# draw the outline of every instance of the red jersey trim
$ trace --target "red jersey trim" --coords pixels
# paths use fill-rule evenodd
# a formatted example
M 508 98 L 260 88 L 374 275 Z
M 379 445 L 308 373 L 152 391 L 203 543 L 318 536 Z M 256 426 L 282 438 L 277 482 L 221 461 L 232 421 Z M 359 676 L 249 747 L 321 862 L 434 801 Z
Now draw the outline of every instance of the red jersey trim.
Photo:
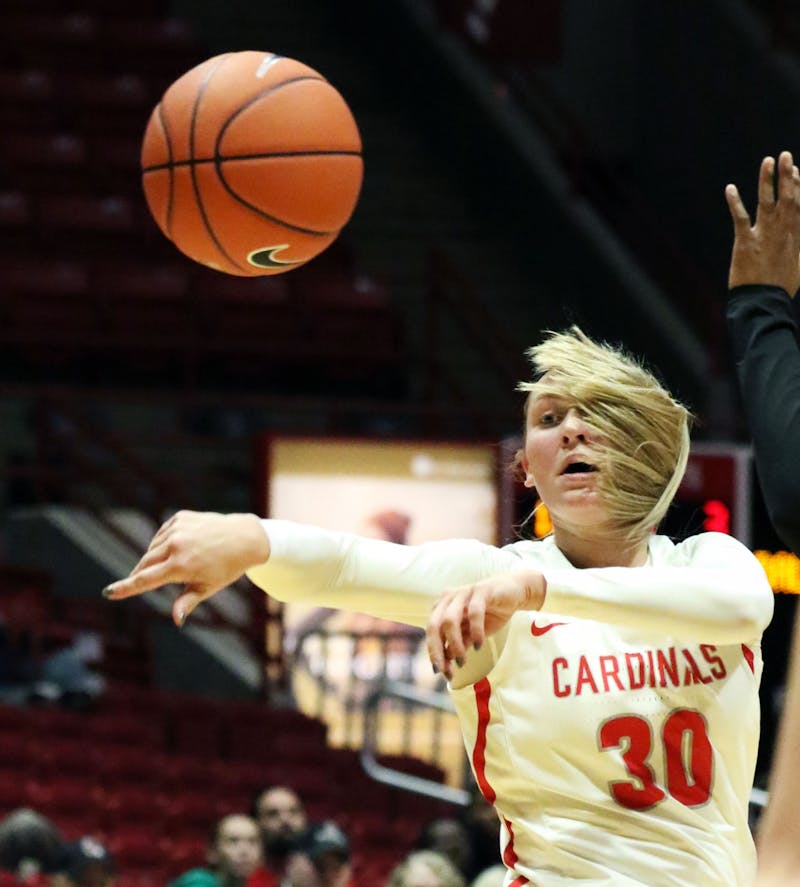
M 741 644 L 742 650 L 745 659 L 750 668 L 751 672 L 755 672 L 754 665 L 754 653 L 746 644 Z
M 496 797 L 496 793 L 486 778 L 485 767 L 486 733 L 490 718 L 489 703 L 491 695 L 491 685 L 488 678 L 484 677 L 474 685 L 478 720 L 476 741 L 473 749 L 472 760 L 473 770 L 480 790 L 484 797 L 489 803 L 494 804 Z
M 485 799 L 490 803 L 494 804 L 496 797 L 496 793 L 486 777 L 485 768 L 486 735 L 490 717 L 489 705 L 492 689 L 488 678 L 483 678 L 474 685 L 474 689 L 478 719 L 476 739 L 472 755 L 473 770 L 479 787 Z M 509 839 L 503 852 L 503 861 L 507 868 L 513 869 L 517 862 L 518 857 L 514 848 L 514 836 L 512 826 L 508 819 L 504 818 L 504 823 L 508 833 Z M 529 883 L 527 877 L 520 875 L 511 883 L 510 887 L 523 887 Z
M 513 869 L 519 859 L 514 848 L 514 836 L 512 827 L 510 822 L 504 817 L 503 820 L 509 835 L 509 839 L 503 852 L 503 861 L 507 868 Z

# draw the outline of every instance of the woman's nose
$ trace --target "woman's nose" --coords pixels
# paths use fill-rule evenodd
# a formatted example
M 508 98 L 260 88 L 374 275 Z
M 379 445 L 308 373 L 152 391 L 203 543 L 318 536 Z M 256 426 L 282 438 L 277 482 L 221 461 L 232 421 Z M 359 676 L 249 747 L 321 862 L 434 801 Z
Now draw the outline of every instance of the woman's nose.
M 565 442 L 575 440 L 586 441 L 588 434 L 588 428 L 583 418 L 575 408 L 570 408 L 562 421 L 562 434 Z

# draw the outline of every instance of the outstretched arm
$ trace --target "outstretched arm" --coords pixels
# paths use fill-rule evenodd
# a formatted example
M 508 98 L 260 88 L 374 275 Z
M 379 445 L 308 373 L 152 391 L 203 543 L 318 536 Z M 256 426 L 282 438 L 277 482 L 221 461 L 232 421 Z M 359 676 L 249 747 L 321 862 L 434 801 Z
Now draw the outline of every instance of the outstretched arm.
M 466 538 L 406 546 L 281 520 L 261 520 L 254 515 L 183 512 L 177 514 L 159 529 L 142 559 L 127 578 L 112 583 L 103 594 L 114 601 L 138 595 L 168 584 L 181 584 L 185 587 L 173 605 L 173 620 L 181 626 L 194 608 L 245 573 L 272 597 L 359 612 L 423 627 L 433 604 L 444 587 L 477 580 L 518 566 L 520 558 L 506 551 Z
M 800 473 L 796 469 L 796 455 L 800 448 L 800 335 L 791 300 L 800 285 L 800 175 L 789 152 L 783 152 L 778 159 L 776 196 L 774 159 L 765 157 L 759 173 L 758 210 L 753 225 L 734 184 L 726 187 L 726 197 L 734 224 L 734 241 L 729 278 L 731 293 L 727 314 L 732 347 L 754 447 L 760 481 L 769 515 L 780 537 L 795 551 L 800 553 Z

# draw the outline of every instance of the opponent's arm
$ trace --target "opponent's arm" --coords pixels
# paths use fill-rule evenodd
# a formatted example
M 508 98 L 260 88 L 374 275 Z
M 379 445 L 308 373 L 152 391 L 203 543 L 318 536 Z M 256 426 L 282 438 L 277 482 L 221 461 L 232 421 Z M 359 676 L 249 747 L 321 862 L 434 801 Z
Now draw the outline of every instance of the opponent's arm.
M 729 278 L 731 296 L 726 310 L 731 343 L 756 458 L 760 482 L 770 518 L 781 538 L 796 552 L 800 552 L 800 473 L 796 469 L 796 454 L 800 447 L 800 335 L 791 300 L 800 285 L 800 176 L 789 152 L 783 152 L 778 160 L 777 200 L 774 185 L 775 162 L 769 157 L 763 160 L 759 174 L 758 209 L 754 226 L 734 184 L 726 187 L 726 196 L 734 223 L 734 239 Z

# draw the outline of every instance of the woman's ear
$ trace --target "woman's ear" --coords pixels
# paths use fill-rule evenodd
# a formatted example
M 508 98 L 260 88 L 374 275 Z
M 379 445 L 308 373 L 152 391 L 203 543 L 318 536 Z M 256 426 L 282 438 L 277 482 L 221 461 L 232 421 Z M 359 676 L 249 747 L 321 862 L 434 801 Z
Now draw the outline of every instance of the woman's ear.
M 523 484 L 527 488 L 535 488 L 535 481 L 530 471 L 529 464 L 526 454 L 522 451 L 520 455 L 520 463 L 524 476 Z

